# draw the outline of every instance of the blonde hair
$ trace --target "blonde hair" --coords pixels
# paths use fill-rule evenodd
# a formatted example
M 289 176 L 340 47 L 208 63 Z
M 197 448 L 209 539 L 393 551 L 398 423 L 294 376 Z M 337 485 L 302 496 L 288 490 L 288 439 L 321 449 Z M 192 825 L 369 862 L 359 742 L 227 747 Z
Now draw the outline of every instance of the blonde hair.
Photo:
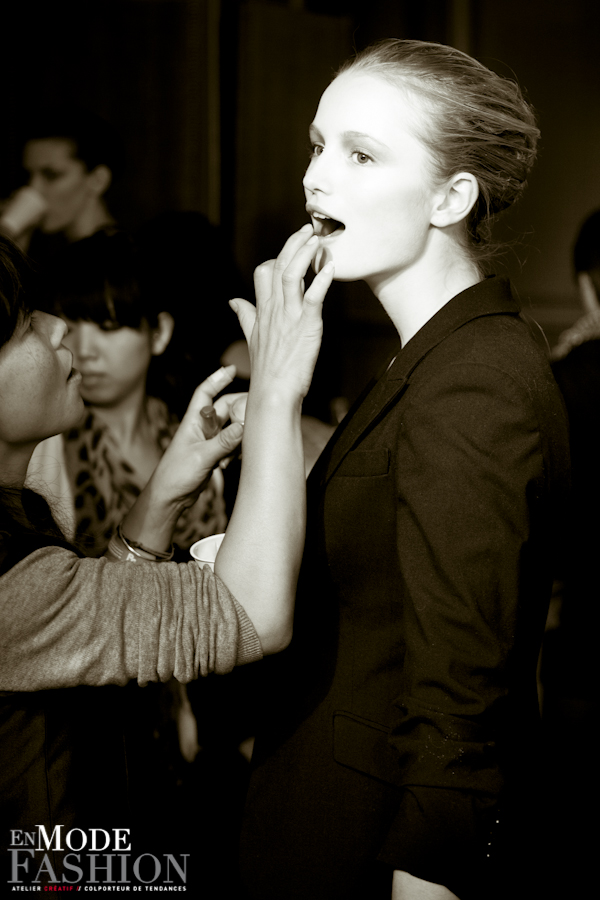
M 529 173 L 535 159 L 539 132 L 533 110 L 524 98 L 517 83 L 493 72 L 468 55 L 454 48 L 440 44 L 408 40 L 388 39 L 371 45 L 342 65 L 335 77 L 349 71 L 377 75 L 419 99 L 421 114 L 416 121 L 416 133 L 430 152 L 436 178 L 443 182 L 460 172 L 468 172 L 476 177 L 479 187 L 479 196 L 465 223 L 465 245 L 474 262 L 483 263 L 497 251 L 491 244 L 491 225 L 497 215 L 517 201 L 525 189 Z

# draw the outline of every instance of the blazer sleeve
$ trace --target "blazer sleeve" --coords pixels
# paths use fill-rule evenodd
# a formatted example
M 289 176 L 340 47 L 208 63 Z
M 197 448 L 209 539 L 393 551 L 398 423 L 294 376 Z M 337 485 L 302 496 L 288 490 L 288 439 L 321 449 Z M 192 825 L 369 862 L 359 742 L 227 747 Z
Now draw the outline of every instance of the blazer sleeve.
M 399 811 L 389 830 L 379 859 L 427 880 L 449 884 L 445 863 L 457 870 L 470 863 L 487 839 L 480 826 L 503 787 L 502 753 L 506 736 L 506 703 L 518 678 L 527 669 L 535 719 L 535 669 L 544 622 L 544 584 L 531 591 L 532 577 L 543 583 L 534 550 L 547 508 L 544 463 L 538 410 L 527 384 L 488 364 L 458 363 L 446 367 L 415 387 L 404 411 L 396 448 L 397 546 L 403 594 L 402 626 L 406 647 L 402 687 L 395 701 L 399 717 L 390 739 L 398 755 L 405 787 Z
M 37 550 L 12 567 L 0 580 L 0 691 L 32 691 L 84 685 L 124 684 L 135 677 L 142 686 L 150 681 L 168 681 L 172 676 L 185 683 L 210 672 L 225 673 L 242 664 L 262 657 L 259 639 L 245 611 L 215 574 L 195 563 L 130 564 L 90 558 L 81 558 L 71 551 L 52 546 Z

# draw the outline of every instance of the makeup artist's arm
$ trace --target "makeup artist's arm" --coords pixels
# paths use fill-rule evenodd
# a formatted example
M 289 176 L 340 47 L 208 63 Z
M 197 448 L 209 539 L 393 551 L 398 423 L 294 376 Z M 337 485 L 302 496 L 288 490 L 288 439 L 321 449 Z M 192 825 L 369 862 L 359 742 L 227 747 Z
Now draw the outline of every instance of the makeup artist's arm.
M 318 275 L 304 295 L 303 278 L 317 247 L 317 241 L 310 242 L 312 228 L 307 226 L 289 239 L 277 260 L 264 263 L 255 272 L 256 309 L 244 300 L 232 301 L 247 339 L 251 358 L 251 379 L 245 419 L 240 485 L 228 529 L 215 564 L 215 570 L 245 609 L 260 635 L 264 654 L 283 650 L 291 638 L 296 585 L 304 543 L 306 486 L 301 428 L 301 408 L 311 380 L 322 337 L 322 304 L 334 272 L 326 268 Z

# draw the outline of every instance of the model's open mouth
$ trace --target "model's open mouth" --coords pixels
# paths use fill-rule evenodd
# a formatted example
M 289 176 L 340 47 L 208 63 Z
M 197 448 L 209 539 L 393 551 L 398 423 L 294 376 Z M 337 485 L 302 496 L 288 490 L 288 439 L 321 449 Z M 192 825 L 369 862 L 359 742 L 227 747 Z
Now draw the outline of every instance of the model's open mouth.
M 345 227 L 343 223 L 334 219 L 328 217 L 323 214 L 315 212 L 312 212 L 313 225 L 315 234 L 320 237 L 324 238 L 336 233 L 341 233 Z

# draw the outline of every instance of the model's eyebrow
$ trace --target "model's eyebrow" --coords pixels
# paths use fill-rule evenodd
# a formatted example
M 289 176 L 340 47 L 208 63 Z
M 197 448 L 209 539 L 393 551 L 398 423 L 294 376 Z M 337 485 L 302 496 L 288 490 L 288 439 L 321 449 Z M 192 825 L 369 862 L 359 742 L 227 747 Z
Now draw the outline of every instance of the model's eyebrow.
M 370 134 L 358 131 L 349 130 L 342 133 L 342 139 L 347 142 L 350 142 L 360 140 L 366 140 L 384 149 L 388 149 L 387 145 L 377 139 Z M 323 137 L 318 128 L 312 123 L 309 129 L 309 135 L 311 140 L 317 140 L 324 141 Z
M 343 137 L 347 140 L 355 141 L 358 140 L 366 140 L 384 149 L 387 149 L 387 147 L 384 143 L 380 141 L 370 134 L 357 131 L 345 131 Z

